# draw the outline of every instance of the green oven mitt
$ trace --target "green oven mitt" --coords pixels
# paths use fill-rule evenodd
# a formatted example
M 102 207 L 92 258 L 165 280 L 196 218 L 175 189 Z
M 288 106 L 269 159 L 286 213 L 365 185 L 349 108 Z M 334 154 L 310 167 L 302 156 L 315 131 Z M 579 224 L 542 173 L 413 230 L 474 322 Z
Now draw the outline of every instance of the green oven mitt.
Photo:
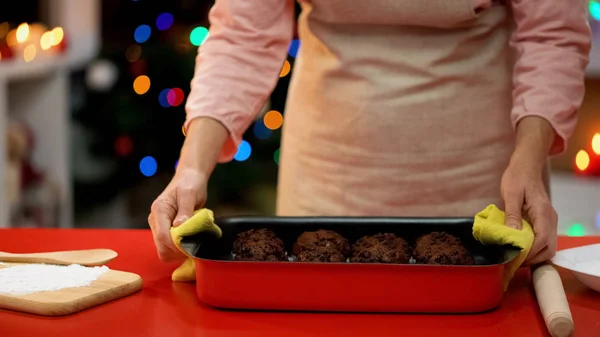
M 187 260 L 172 273 L 172 280 L 183 282 L 195 281 L 196 277 L 195 257 L 192 256 L 185 251 L 181 246 L 181 241 L 183 237 L 194 235 L 204 231 L 208 231 L 213 232 L 219 239 L 222 235 L 222 231 L 214 222 L 214 213 L 210 210 L 205 208 L 196 211 L 192 217 L 179 226 L 170 228 L 171 237 L 177 248 L 187 256 Z
M 510 228 L 505 225 L 505 213 L 493 204 L 488 206 L 475 216 L 473 227 L 473 237 L 484 245 L 511 245 L 521 250 L 520 254 L 510 263 L 505 273 L 504 284 L 505 291 L 507 289 L 510 282 L 515 273 L 526 259 L 533 244 L 534 238 L 533 228 L 527 221 L 523 220 L 521 230 Z

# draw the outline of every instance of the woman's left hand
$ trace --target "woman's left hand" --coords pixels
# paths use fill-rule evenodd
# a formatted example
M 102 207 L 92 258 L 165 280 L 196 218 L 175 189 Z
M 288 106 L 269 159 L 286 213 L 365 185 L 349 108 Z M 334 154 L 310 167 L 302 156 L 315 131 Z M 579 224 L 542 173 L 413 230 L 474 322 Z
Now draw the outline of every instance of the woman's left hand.
M 503 175 L 501 183 L 501 192 L 505 205 L 506 225 L 520 230 L 523 217 L 532 225 L 535 234 L 533 246 L 525 262 L 530 265 L 535 265 L 549 260 L 556 254 L 558 216 L 550 201 L 544 182 L 543 173 L 546 168 L 547 153 L 554 137 L 554 133 L 547 121 L 537 117 L 527 117 L 520 122 L 517 131 L 517 145 L 506 170 Z

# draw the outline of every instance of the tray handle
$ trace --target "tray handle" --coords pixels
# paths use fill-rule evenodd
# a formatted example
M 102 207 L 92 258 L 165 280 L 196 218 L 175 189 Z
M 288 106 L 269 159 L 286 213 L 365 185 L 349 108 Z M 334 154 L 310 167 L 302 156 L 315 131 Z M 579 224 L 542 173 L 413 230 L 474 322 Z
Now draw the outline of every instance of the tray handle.
M 211 247 L 218 243 L 222 235 L 222 231 L 217 225 L 213 225 L 209 227 L 200 227 L 196 233 L 182 237 L 180 242 L 180 246 L 190 257 L 195 258 L 203 247 Z

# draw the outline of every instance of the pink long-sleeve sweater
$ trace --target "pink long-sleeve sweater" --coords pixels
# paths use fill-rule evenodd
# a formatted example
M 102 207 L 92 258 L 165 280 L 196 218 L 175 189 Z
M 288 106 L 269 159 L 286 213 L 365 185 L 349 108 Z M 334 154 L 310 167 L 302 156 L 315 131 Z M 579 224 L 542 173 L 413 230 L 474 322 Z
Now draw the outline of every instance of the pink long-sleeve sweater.
M 255 118 L 275 85 L 293 36 L 294 22 L 294 0 L 217 0 L 210 13 L 210 35 L 198 52 L 195 75 L 191 84 L 192 89 L 186 104 L 187 116 L 185 127 L 194 119 L 203 116 L 218 120 L 229 130 L 231 137 L 223 149 L 219 162 L 225 162 L 232 159 L 243 134 Z M 517 56 L 513 78 L 513 105 L 511 118 L 514 125 L 525 116 L 541 116 L 550 122 L 557 134 L 550 155 L 561 153 L 573 131 L 577 120 L 576 112 L 582 101 L 584 93 L 584 75 L 590 47 L 590 32 L 584 1 L 507 0 L 507 6 L 511 7 L 515 25 L 511 41 Z M 495 4 L 496 0 L 470 0 L 474 11 L 483 10 Z

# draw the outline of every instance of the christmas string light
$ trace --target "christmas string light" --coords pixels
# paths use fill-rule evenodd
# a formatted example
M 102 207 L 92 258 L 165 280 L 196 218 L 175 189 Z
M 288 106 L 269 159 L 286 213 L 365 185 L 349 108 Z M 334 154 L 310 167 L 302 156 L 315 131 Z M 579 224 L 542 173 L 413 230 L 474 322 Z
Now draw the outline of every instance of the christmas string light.
M 159 101 L 160 105 L 164 108 L 166 108 L 170 107 L 170 105 L 168 101 L 168 94 L 171 89 L 167 88 L 162 90 L 159 95 Z
M 575 222 L 568 230 L 568 231 L 567 235 L 573 237 L 578 237 L 585 236 L 585 228 L 582 224 L 576 223 Z
M 243 140 L 242 141 L 238 147 L 237 151 L 234 157 L 234 160 L 239 161 L 244 161 L 246 160 L 250 157 L 252 150 L 251 146 L 247 141 Z
M 590 15 L 592 18 L 598 21 L 600 21 L 600 2 L 593 0 L 591 1 L 589 1 L 588 7 Z
M 595 176 L 600 176 L 600 133 L 595 133 L 591 140 L 590 145 L 583 149 L 579 150 L 575 156 L 574 164 L 576 169 L 576 172 L 582 175 Z
M 588 153 L 584 150 L 580 150 L 577 154 L 575 159 L 576 167 L 581 171 L 585 171 L 589 166 L 590 162 L 590 158 Z
M 47 50 L 54 46 L 54 34 L 50 31 L 48 31 L 43 34 L 40 40 L 40 46 L 42 49 L 43 50 Z
M 10 30 L 10 25 L 5 22 L 0 24 L 0 38 L 3 39 L 3 43 L 0 43 L 0 60 L 5 60 L 12 59 L 14 55 L 18 55 L 26 62 L 31 62 L 39 56 L 52 55 L 51 51 L 56 47 L 59 52 L 64 51 L 64 30 L 60 27 L 56 27 L 51 30 L 47 30 L 47 27 L 39 23 L 33 23 L 31 24 L 24 22 L 20 24 L 14 29 Z
M 137 43 L 143 43 L 147 41 L 150 38 L 151 34 L 151 28 L 147 25 L 139 25 L 134 32 L 134 38 Z
M 172 25 L 174 21 L 174 18 L 172 14 L 168 13 L 162 13 L 157 17 L 156 22 L 157 29 L 163 31 L 169 29 Z
M 51 32 L 53 36 L 52 37 L 52 42 L 54 46 L 57 46 L 63 41 L 64 37 L 64 31 L 62 27 L 55 27 Z
M 274 160 L 277 165 L 279 165 L 280 151 L 280 149 L 277 149 L 274 153 Z
M 148 92 L 150 88 L 151 84 L 150 78 L 146 75 L 142 75 L 137 77 L 134 81 L 133 86 L 134 90 L 138 95 L 142 95 Z
M 291 65 L 289 61 L 287 60 L 285 60 L 284 64 L 280 72 L 279 78 L 280 77 L 281 78 L 286 76 L 290 73 L 291 67 Z
M 18 27 L 16 31 L 16 39 L 18 43 L 23 43 L 28 40 L 30 30 L 28 25 L 27 23 L 23 23 L 18 26 Z
M 123 157 L 127 156 L 132 153 L 133 147 L 133 142 L 131 138 L 127 136 L 119 136 L 115 141 L 115 150 L 118 155 Z
M 272 134 L 272 130 L 268 128 L 267 128 L 262 119 L 255 121 L 253 131 L 256 138 L 261 139 L 268 139 Z
M 183 90 L 179 88 L 173 88 L 168 91 L 167 96 L 167 101 L 170 106 L 175 107 L 180 105 L 183 101 L 185 96 Z
M 140 162 L 139 167 L 141 172 L 144 176 L 149 177 L 153 176 L 157 171 L 157 163 L 156 159 L 151 156 L 145 156 Z
M 28 45 L 24 50 L 24 60 L 27 62 L 31 62 L 36 56 L 37 50 L 35 46 L 36 45 Z
M 264 124 L 268 129 L 272 130 L 276 130 L 280 128 L 282 126 L 283 122 L 283 117 L 281 113 L 275 110 L 271 110 L 265 114 L 263 118 Z
M 140 45 L 136 44 L 132 45 L 127 48 L 125 53 L 127 61 L 131 62 L 132 63 L 136 61 L 141 57 L 142 49 Z
M 301 44 L 299 39 L 294 39 L 290 44 L 288 51 L 288 53 L 291 57 L 296 58 Z
M 208 37 L 209 33 L 209 30 L 204 27 L 201 26 L 194 28 L 190 34 L 190 41 L 192 45 L 196 46 L 200 46 L 205 42 Z
M 593 151 L 596 155 L 600 155 L 600 133 L 597 133 L 593 136 L 592 140 L 591 145 Z

